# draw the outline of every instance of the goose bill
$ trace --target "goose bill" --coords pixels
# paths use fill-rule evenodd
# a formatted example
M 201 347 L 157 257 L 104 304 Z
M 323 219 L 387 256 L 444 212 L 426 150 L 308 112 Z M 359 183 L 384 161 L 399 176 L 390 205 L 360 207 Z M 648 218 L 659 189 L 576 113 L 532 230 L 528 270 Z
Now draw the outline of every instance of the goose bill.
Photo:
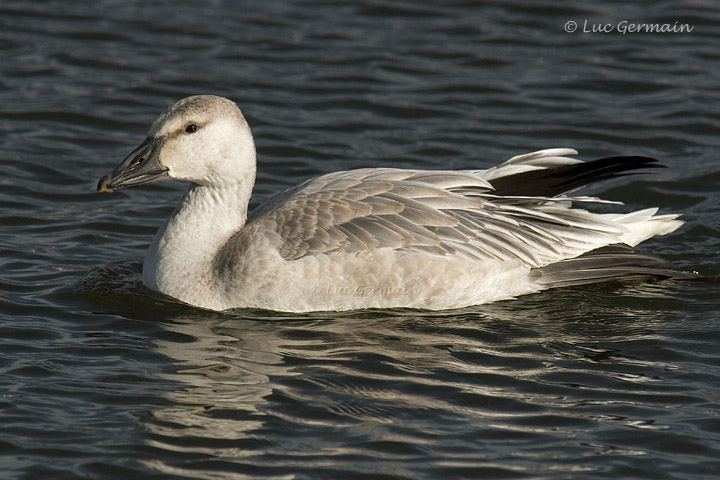
M 118 190 L 150 184 L 168 179 L 168 169 L 159 162 L 159 154 L 165 141 L 166 137 L 162 136 L 155 138 L 149 137 L 132 152 L 111 172 L 100 179 L 97 188 L 97 192 L 112 192 Z

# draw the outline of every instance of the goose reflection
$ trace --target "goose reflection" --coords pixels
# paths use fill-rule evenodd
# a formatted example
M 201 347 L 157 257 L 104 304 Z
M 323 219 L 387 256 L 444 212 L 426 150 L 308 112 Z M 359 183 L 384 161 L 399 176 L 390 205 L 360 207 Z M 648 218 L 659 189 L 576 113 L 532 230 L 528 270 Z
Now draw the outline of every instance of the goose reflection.
M 541 295 L 532 300 L 450 312 L 370 311 L 343 314 L 267 316 L 264 312 L 241 312 L 233 314 L 191 314 L 164 325 L 174 335 L 156 343 L 159 352 L 177 361 L 180 367 L 167 377 L 185 386 L 167 395 L 169 407 L 156 411 L 147 424 L 150 446 L 184 454 L 182 466 L 158 459 L 147 464 L 163 473 L 198 478 L 248 478 L 236 473 L 249 466 L 274 466 L 279 478 L 292 478 L 297 469 L 347 469 L 349 461 L 383 463 L 395 474 L 409 468 L 404 474 L 411 478 L 419 461 L 436 466 L 452 461 L 483 469 L 511 442 L 520 445 L 519 455 L 541 455 L 548 469 L 583 469 L 582 455 L 602 453 L 608 445 L 578 446 L 599 424 L 633 428 L 662 429 L 661 415 L 646 398 L 663 395 L 662 373 L 678 368 L 668 363 L 624 354 L 622 345 L 662 340 L 661 326 L 671 320 L 673 299 L 666 296 L 663 308 L 650 309 L 647 302 L 628 308 L 638 295 L 663 296 L 661 287 L 627 287 L 627 302 L 617 306 L 617 296 L 582 288 L 568 290 L 564 303 L 550 302 Z M 193 460 L 221 462 L 210 471 L 193 467 Z M 558 452 L 569 445 L 585 451 Z M 545 444 L 539 453 L 528 446 Z M 602 298 L 613 298 L 614 304 L 603 304 Z M 487 453 L 468 456 L 468 451 Z

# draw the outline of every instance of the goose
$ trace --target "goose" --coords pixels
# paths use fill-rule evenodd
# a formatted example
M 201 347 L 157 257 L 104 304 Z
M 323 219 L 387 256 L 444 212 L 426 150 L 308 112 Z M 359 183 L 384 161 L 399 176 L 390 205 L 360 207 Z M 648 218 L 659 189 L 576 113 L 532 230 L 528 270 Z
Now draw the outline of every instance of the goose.
M 213 310 L 252 308 L 291 312 L 334 311 L 375 308 L 452 309 L 509 299 L 551 288 L 599 282 L 693 277 L 665 261 L 633 248 L 644 240 L 675 231 L 683 222 L 674 214 L 659 214 L 656 207 L 625 213 L 592 213 L 577 204 L 620 203 L 572 194 L 585 185 L 640 169 L 661 167 L 654 158 L 621 155 L 587 162 L 572 157 L 578 153 L 570 148 L 547 149 L 517 156 L 486 170 L 433 170 L 386 168 L 365 168 L 324 174 L 273 196 L 248 213 L 248 206 L 256 176 L 256 151 L 251 130 L 239 108 L 229 99 L 211 95 L 196 95 L 179 100 L 153 122 L 145 140 L 97 184 L 97 191 L 110 192 L 172 179 L 191 183 L 175 211 L 156 234 L 143 260 L 142 284 L 192 306 Z

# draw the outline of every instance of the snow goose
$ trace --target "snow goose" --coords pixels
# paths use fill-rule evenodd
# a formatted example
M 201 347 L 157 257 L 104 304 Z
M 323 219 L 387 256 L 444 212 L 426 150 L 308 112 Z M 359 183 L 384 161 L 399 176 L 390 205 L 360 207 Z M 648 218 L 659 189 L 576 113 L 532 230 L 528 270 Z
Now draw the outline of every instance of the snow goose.
M 369 168 L 325 174 L 276 195 L 248 214 L 248 204 L 256 176 L 256 150 L 249 125 L 234 102 L 218 96 L 200 95 L 181 99 L 154 121 L 144 142 L 98 184 L 98 191 L 108 192 L 173 179 L 192 183 L 172 216 L 156 235 L 144 259 L 142 279 L 146 286 L 189 304 L 215 310 L 246 307 L 298 312 L 306 311 L 404 307 L 439 310 L 462 307 L 507 299 L 553 287 L 612 280 L 691 277 L 665 262 L 631 248 L 646 239 L 674 231 L 683 223 L 674 215 L 658 215 L 656 207 L 624 214 L 593 213 L 574 206 L 578 203 L 605 202 L 596 198 L 571 196 L 579 187 L 636 169 L 659 167 L 654 159 L 634 156 L 612 157 L 585 163 L 570 156 L 578 154 L 572 149 L 549 149 L 518 156 L 487 170 L 437 171 L 388 168 Z

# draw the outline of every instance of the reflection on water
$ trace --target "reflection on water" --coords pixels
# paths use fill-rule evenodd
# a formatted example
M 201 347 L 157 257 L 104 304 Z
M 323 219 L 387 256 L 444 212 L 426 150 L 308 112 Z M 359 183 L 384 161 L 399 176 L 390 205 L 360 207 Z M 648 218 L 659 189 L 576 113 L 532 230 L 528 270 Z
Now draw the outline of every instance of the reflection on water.
M 319 470 L 347 469 L 351 459 L 355 473 L 377 473 L 371 459 L 384 458 L 385 474 L 412 477 L 406 462 L 425 464 L 427 468 L 447 476 L 456 471 L 481 473 L 487 469 L 528 472 L 597 470 L 582 459 L 598 455 L 627 456 L 644 455 L 654 448 L 652 438 L 647 444 L 609 441 L 589 432 L 605 432 L 605 437 L 620 438 L 627 429 L 664 432 L 666 410 L 653 404 L 686 405 L 699 401 L 668 383 L 667 374 L 679 369 L 672 361 L 654 361 L 624 352 L 658 347 L 665 340 L 658 327 L 673 321 L 667 289 L 658 285 L 621 287 L 616 296 L 625 304 L 603 305 L 603 296 L 587 289 L 565 289 L 556 303 L 543 294 L 517 301 L 452 312 L 435 313 L 403 311 L 287 316 L 254 312 L 187 314 L 162 325 L 174 336 L 156 342 L 158 351 L 177 362 L 178 369 L 167 377 L 185 386 L 167 394 L 168 406 L 155 411 L 147 422 L 149 446 L 186 455 L 178 465 L 171 456 L 147 462 L 162 473 L 198 478 L 247 478 L 234 472 L 253 466 L 274 467 L 279 479 Z M 498 455 L 509 443 L 524 447 L 522 453 Z M 212 470 L 193 468 L 193 462 L 218 462 Z M 663 310 L 654 310 L 647 298 L 665 301 Z
M 164 340 L 156 342 L 159 352 L 177 361 L 179 365 L 177 372 L 166 377 L 187 386 L 167 394 L 170 404 L 167 408 L 153 412 L 153 418 L 146 424 L 153 435 L 147 440 L 149 445 L 166 450 L 197 453 L 220 459 L 240 459 L 253 453 L 249 450 L 234 446 L 235 441 L 247 438 L 250 433 L 262 427 L 264 415 L 259 409 L 271 393 L 270 376 L 291 374 L 283 364 L 282 356 L 276 353 L 277 346 L 268 342 L 274 339 L 261 331 L 246 328 L 248 323 L 241 320 L 236 321 L 232 331 L 225 331 L 226 318 L 209 316 L 208 318 L 186 318 L 165 327 L 193 341 L 180 343 Z M 239 478 L 234 476 L 216 474 L 171 466 L 160 460 L 152 460 L 147 465 L 168 474 L 183 475 L 193 478 Z M 196 439 L 189 445 L 187 439 Z

